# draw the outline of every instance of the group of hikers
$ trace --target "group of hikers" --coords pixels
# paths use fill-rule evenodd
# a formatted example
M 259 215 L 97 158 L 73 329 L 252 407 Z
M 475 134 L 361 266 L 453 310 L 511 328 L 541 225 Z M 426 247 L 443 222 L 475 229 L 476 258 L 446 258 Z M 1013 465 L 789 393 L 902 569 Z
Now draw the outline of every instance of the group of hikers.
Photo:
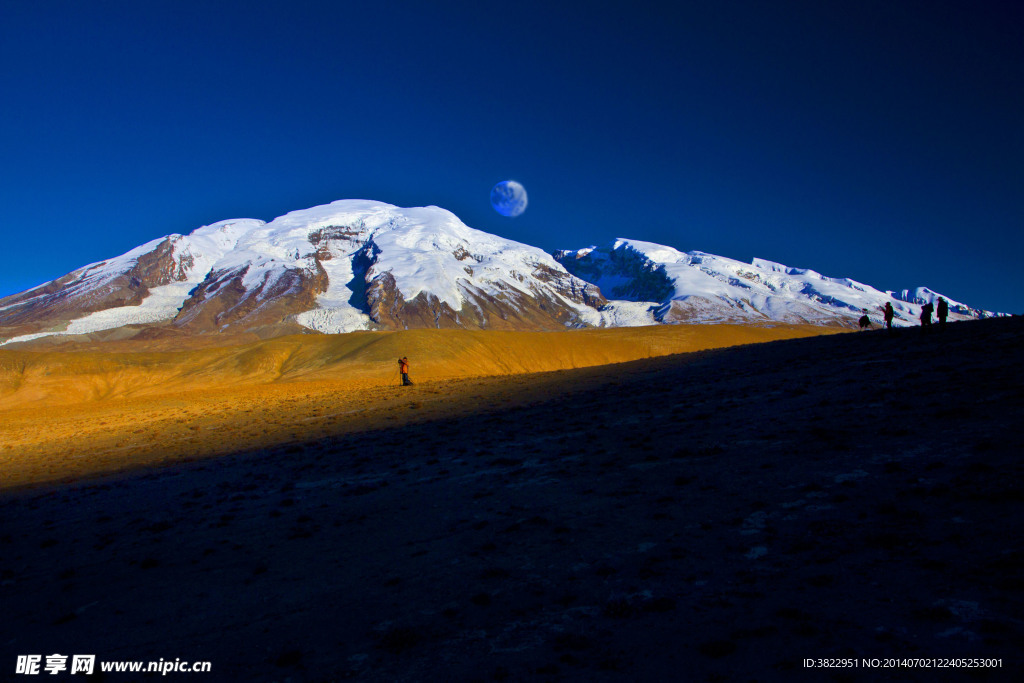
M 931 329 L 933 312 L 937 314 L 940 329 L 945 327 L 949 312 L 948 302 L 943 297 L 939 297 L 937 309 L 931 302 L 925 303 L 922 307 L 920 315 L 921 328 L 925 331 Z M 887 302 L 883 311 L 883 316 L 886 328 L 892 331 L 895 312 L 891 302 Z M 860 329 L 870 328 L 871 322 L 867 313 L 869 309 L 865 308 L 859 322 Z

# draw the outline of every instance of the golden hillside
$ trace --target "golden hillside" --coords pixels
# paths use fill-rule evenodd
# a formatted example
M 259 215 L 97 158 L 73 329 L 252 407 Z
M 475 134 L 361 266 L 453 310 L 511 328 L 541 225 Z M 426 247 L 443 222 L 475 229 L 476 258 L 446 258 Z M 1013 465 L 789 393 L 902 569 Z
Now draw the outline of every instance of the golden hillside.
M 779 325 L 764 328 L 736 325 L 711 325 L 597 329 L 560 332 L 518 332 L 421 329 L 397 332 L 357 332 L 341 335 L 297 335 L 237 345 L 179 351 L 149 350 L 146 346 L 117 344 L 30 351 L 0 349 L 0 411 L 42 403 L 48 406 L 133 397 L 254 384 L 328 381 L 354 387 L 383 386 L 397 382 L 395 358 L 408 355 L 412 364 L 411 375 L 418 381 L 530 373 L 601 365 L 665 355 L 834 332 L 817 326 Z
M 300 335 L 228 346 L 175 351 L 138 349 L 121 343 L 40 351 L 0 350 L 0 468 L 5 486 L 66 479 L 149 464 L 170 462 L 366 430 L 393 427 L 415 421 L 464 414 L 492 401 L 495 405 L 522 404 L 565 389 L 556 377 L 527 374 L 598 366 L 672 354 L 835 332 L 820 327 L 784 325 L 761 327 L 722 325 L 718 326 L 660 326 L 555 332 L 514 332 L 450 330 L 415 330 L 399 332 L 360 332 L 343 335 Z M 416 388 L 398 388 L 397 357 L 408 355 Z

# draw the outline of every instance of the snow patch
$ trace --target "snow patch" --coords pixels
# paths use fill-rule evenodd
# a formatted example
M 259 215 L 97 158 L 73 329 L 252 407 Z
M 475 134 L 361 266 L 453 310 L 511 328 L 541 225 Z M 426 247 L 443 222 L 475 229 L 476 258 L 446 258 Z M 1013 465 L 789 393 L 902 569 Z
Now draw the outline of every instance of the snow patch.
M 195 285 L 186 281 L 152 288 L 147 296 L 139 305 L 116 307 L 94 312 L 86 316 L 70 321 L 65 330 L 23 335 L 0 342 L 0 346 L 50 336 L 74 335 L 85 334 L 135 324 L 153 323 L 173 319 Z

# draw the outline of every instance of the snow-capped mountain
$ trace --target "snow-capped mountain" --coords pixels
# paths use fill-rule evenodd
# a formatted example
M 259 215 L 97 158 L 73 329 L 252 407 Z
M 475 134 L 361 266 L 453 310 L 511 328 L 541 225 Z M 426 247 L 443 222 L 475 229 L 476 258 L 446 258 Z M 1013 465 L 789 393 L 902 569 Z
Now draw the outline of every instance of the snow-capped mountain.
M 131 325 L 151 325 L 146 334 L 181 332 L 201 333 L 230 330 L 259 330 L 266 334 L 311 330 L 334 333 L 365 329 L 397 329 L 421 327 L 458 327 L 500 329 L 549 329 L 600 323 L 596 309 L 605 303 L 597 288 L 569 274 L 545 251 L 466 227 L 455 215 L 439 207 L 401 208 L 375 201 L 345 200 L 290 213 L 267 223 L 251 219 L 229 220 L 200 228 L 187 235 L 172 235 L 149 242 L 116 258 L 86 266 L 59 279 L 23 293 L 0 299 L 0 340 L 19 341 L 55 334 L 83 334 Z
M 923 303 L 936 303 L 940 295 L 924 287 L 900 292 L 884 292 L 847 278 L 828 277 L 808 269 L 793 268 L 762 259 L 747 263 L 699 251 L 681 252 L 673 248 L 636 240 L 618 239 L 609 247 L 556 252 L 555 257 L 570 273 L 598 286 L 611 303 L 606 309 L 614 309 L 623 300 L 644 305 L 651 322 L 672 323 L 763 323 L 771 321 L 833 325 L 854 326 L 866 308 L 870 319 L 880 323 L 885 303 L 891 303 L 895 312 L 895 324 L 917 324 Z M 987 317 L 995 314 L 973 309 L 946 296 L 951 320 Z
M 922 302 L 939 297 L 926 287 L 895 293 L 758 259 L 749 264 L 696 251 L 684 253 L 670 247 L 632 240 L 618 240 L 609 247 L 557 252 L 554 257 L 539 249 L 469 228 L 450 212 L 437 207 L 403 208 L 368 200 L 343 200 L 287 214 L 268 223 L 253 219 L 229 220 L 153 240 L 120 256 L 84 267 L 36 288 L 0 300 L 0 345 L 48 336 L 91 334 L 120 338 L 241 331 L 270 335 L 307 331 L 335 333 L 369 329 L 456 327 L 479 329 L 536 329 L 704 322 L 807 322 L 824 325 L 852 325 L 866 307 L 877 321 L 886 300 L 892 303 L 902 321 L 915 321 Z M 991 316 L 950 300 L 953 318 Z

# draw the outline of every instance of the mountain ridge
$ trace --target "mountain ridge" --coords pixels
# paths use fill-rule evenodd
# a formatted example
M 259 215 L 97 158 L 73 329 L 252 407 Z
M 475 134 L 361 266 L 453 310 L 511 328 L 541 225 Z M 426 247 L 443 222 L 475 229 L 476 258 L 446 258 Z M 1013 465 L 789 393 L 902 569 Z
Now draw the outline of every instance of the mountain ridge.
M 672 247 L 619 237 L 607 248 L 593 247 L 555 252 L 555 258 L 574 274 L 596 284 L 611 297 L 649 303 L 653 321 L 662 323 L 781 322 L 853 326 L 865 311 L 879 325 L 885 303 L 893 304 L 896 326 L 912 325 L 919 319 L 923 303 L 936 303 L 941 295 L 925 287 L 897 292 L 884 292 L 851 279 L 825 276 L 811 269 L 795 268 L 757 257 L 748 263 L 699 251 L 682 252 Z M 953 320 L 992 317 L 998 314 L 973 308 L 945 296 Z
M 926 287 L 886 293 L 845 278 L 833 278 L 757 258 L 749 264 L 697 251 L 687 252 L 638 240 L 618 239 L 610 247 L 548 252 L 468 227 L 451 212 L 436 206 L 405 208 L 370 200 L 339 200 L 329 204 L 293 211 L 273 220 L 233 219 L 154 239 L 112 259 L 93 263 L 35 288 L 0 299 L 0 345 L 54 336 L 143 337 L 249 332 L 265 337 L 300 332 L 341 333 L 359 330 L 439 328 L 534 330 L 682 323 L 738 322 L 745 324 L 792 323 L 852 327 L 865 307 L 876 317 L 885 300 L 894 304 L 898 324 L 913 324 L 923 302 L 939 297 Z M 954 320 L 993 315 L 948 299 Z

